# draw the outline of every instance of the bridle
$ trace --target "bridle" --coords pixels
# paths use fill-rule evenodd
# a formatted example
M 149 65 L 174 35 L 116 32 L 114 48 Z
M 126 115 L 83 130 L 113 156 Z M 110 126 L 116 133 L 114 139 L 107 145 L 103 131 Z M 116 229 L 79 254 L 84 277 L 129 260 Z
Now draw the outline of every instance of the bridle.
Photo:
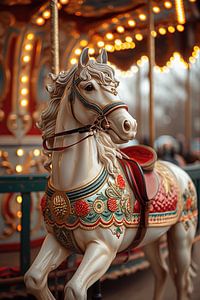
M 60 132 L 53 135 L 44 139 L 43 142 L 43 146 L 45 150 L 52 151 L 62 151 L 71 147 L 79 143 L 93 135 L 94 135 L 94 131 L 100 130 L 101 131 L 105 131 L 109 130 L 110 126 L 110 125 L 107 119 L 107 116 L 115 110 L 121 108 L 125 108 L 127 111 L 128 109 L 127 105 L 123 102 L 120 101 L 109 104 L 103 107 L 103 108 L 96 104 L 90 102 L 82 96 L 77 88 L 78 85 L 82 80 L 79 76 L 76 80 L 74 74 L 74 78 L 71 89 L 71 92 L 69 96 L 69 100 L 71 104 L 71 110 L 74 118 L 76 119 L 73 110 L 73 104 L 75 100 L 76 97 L 85 107 L 96 112 L 98 115 L 94 123 L 92 124 L 85 125 L 85 126 L 69 130 Z M 74 143 L 67 146 L 55 147 L 50 148 L 47 144 L 48 144 L 48 141 L 57 137 L 60 137 L 77 133 L 81 134 L 88 132 L 89 134 L 78 141 Z M 105 125 L 103 127 L 103 123 L 104 121 Z

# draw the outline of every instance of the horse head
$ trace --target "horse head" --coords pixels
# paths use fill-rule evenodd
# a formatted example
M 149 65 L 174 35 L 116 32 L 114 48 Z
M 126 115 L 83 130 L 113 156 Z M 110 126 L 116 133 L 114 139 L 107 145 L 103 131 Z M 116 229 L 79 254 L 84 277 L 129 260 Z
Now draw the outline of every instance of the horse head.
M 113 142 L 118 144 L 127 142 L 135 137 L 137 125 L 136 121 L 128 112 L 127 105 L 120 100 L 117 90 L 119 82 L 114 78 L 114 69 L 107 64 L 107 54 L 104 48 L 101 52 L 96 61 L 89 58 L 88 52 L 88 48 L 84 48 L 80 57 L 77 69 L 74 75 L 70 96 L 71 110 L 74 117 L 80 124 L 85 125 L 89 123 L 95 128 L 102 130 L 109 134 Z

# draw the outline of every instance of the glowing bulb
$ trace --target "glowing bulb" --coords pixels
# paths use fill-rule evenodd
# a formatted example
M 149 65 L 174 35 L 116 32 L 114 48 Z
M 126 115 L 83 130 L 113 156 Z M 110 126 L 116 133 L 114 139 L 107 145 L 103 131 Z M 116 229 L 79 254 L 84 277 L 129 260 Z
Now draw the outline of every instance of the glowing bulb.
M 16 165 L 16 169 L 15 167 L 17 173 L 21 173 L 23 169 L 22 165 Z
M 29 55 L 25 55 L 24 57 L 23 55 L 23 61 L 27 63 L 28 62 L 30 61 L 30 56 Z
M 98 47 L 101 47 L 99 48 L 104 47 L 104 42 L 102 41 L 98 41 L 97 43 Z
M 28 93 L 28 89 L 26 88 L 22 88 L 21 91 L 22 96 L 23 95 L 27 95 Z
M 142 61 L 140 60 L 141 59 L 137 60 L 137 65 L 140 66 L 142 65 Z
M 89 51 L 88 51 L 90 55 L 93 55 L 95 53 L 95 49 L 93 48 L 89 48 Z
M 22 212 L 21 211 L 17 211 L 17 217 L 20 218 L 22 217 Z
M 21 224 L 18 224 L 17 227 L 17 231 L 21 232 L 22 228 Z
M 72 58 L 70 61 L 71 64 L 73 65 L 77 63 L 78 62 L 76 58 Z
M 42 14 L 45 19 L 49 19 L 51 15 L 50 11 L 49 10 L 45 10 Z
M 68 4 L 69 2 L 69 0 L 60 0 L 60 3 L 64 5 Z
M 114 50 L 114 46 L 109 44 L 107 44 L 106 46 L 105 44 L 105 49 L 109 52 L 113 52 Z
M 44 18 L 40 17 L 39 16 L 36 20 L 37 25 L 42 26 L 45 22 Z
M 112 40 L 114 36 L 113 35 L 113 34 L 109 32 L 109 33 L 106 34 L 106 38 L 109 40 Z
M 33 47 L 32 44 L 26 44 L 25 46 L 25 50 L 28 51 L 32 50 Z
M 191 62 L 192 64 L 195 63 L 195 58 L 193 57 L 189 57 L 190 64 Z
M 132 20 L 128 20 L 128 24 L 130 27 L 134 27 L 136 24 L 136 22 L 135 21 L 131 19 Z
M 166 33 L 166 29 L 162 27 L 160 28 L 158 29 L 160 30 L 158 30 L 161 35 L 165 35 Z
M 198 46 L 194 46 L 193 50 L 194 48 L 194 51 L 197 51 L 197 53 L 200 49 Z
M 24 83 L 28 82 L 28 76 L 24 75 L 21 77 L 21 82 Z
M 159 13 L 160 12 L 160 8 L 158 6 L 154 6 L 153 9 L 154 14 L 155 13 Z
M 125 38 L 126 42 L 131 43 L 133 39 L 131 38 L 133 37 L 128 36 Z
M 22 202 L 22 196 L 20 195 L 19 194 L 16 198 L 17 203 L 21 204 Z
M 176 26 L 176 27 L 179 32 L 183 32 L 184 30 L 184 26 L 179 24 L 179 25 Z
M 143 39 L 143 35 L 139 33 L 138 32 L 135 36 L 136 40 L 141 41 Z
M 29 33 L 28 35 L 27 33 L 27 39 L 29 40 L 33 40 L 34 38 L 34 34 L 33 33 Z
M 20 105 L 23 107 L 26 107 L 28 104 L 28 100 L 27 99 L 23 99 L 20 101 Z
M 38 149 L 34 149 L 33 151 L 33 155 L 37 157 L 40 156 L 40 150 Z
M 134 49 L 136 45 L 134 44 L 136 43 L 132 42 L 130 44 L 130 48 L 133 49 Z
M 174 58 L 180 59 L 181 56 L 179 52 L 174 52 L 173 54 Z
M 146 15 L 145 14 L 141 14 L 140 13 L 139 18 L 141 21 L 145 21 L 146 19 Z
M 151 30 L 151 35 L 154 37 L 158 36 L 157 35 L 157 33 L 154 29 L 152 32 Z
M 165 1 L 164 4 L 165 8 L 170 9 L 172 7 L 172 3 L 169 1 Z
M 80 43 L 81 46 L 84 47 L 88 44 L 88 41 L 86 40 L 81 40 Z
M 144 54 L 141 58 L 142 63 L 143 62 L 147 62 L 148 61 L 148 57 L 145 55 Z
M 115 42 L 116 45 L 120 46 L 122 43 L 123 42 L 119 39 L 116 39 Z
M 81 54 L 81 50 L 82 49 L 79 48 L 75 49 L 75 53 L 76 55 L 80 55 Z
M 170 33 L 174 33 L 175 32 L 175 28 L 172 26 L 168 26 L 168 30 Z
M 119 33 L 123 33 L 125 30 L 123 26 L 119 26 L 118 25 L 117 30 Z
M 18 148 L 16 152 L 17 156 L 19 156 L 20 157 L 24 155 L 24 150 L 21 148 L 19 148 L 19 150 Z

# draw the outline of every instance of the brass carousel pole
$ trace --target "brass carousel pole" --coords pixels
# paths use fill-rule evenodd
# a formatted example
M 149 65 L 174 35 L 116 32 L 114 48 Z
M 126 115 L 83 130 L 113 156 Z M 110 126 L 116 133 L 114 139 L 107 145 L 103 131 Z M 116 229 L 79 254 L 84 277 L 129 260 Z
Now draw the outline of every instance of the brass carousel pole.
M 51 14 L 51 57 L 52 61 L 51 63 L 52 73 L 57 74 L 59 73 L 59 35 L 58 16 L 58 11 L 57 0 L 51 0 L 50 4 Z
M 154 95 L 153 68 L 155 64 L 155 41 L 153 35 L 152 37 L 152 32 L 154 29 L 154 18 L 152 8 L 152 0 L 148 0 L 150 1 L 147 1 L 148 5 L 148 47 L 149 67 L 149 75 L 148 73 L 149 79 L 149 142 L 150 146 L 154 147 L 155 133 L 155 129 L 154 110 Z
M 190 68 L 187 69 L 186 86 L 186 94 L 185 111 L 185 129 L 186 147 L 186 151 L 189 152 L 191 151 L 191 144 L 192 126 L 192 122 L 191 117 L 192 119 L 191 112 L 192 108 L 191 107 L 191 99 L 190 82 Z

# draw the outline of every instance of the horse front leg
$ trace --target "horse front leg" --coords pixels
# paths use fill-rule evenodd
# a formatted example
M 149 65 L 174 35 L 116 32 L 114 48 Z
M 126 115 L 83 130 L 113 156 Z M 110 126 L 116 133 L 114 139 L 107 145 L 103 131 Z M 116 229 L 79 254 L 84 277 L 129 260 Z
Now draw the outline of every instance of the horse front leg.
M 25 284 L 29 293 L 35 296 L 39 300 L 55 300 L 47 285 L 47 280 L 49 272 L 57 268 L 68 255 L 69 257 L 70 252 L 60 245 L 60 244 L 52 234 L 48 233 L 36 258 L 24 277 Z
M 65 300 L 87 300 L 87 289 L 94 283 L 101 278 L 101 277 L 107 270 L 115 257 L 123 239 L 123 233 L 119 239 L 112 235 L 110 229 L 102 229 L 99 228 L 89 232 L 85 230 L 85 233 L 81 232 L 79 236 L 85 241 L 86 249 L 81 263 L 77 270 L 70 281 L 67 284 L 65 288 Z

